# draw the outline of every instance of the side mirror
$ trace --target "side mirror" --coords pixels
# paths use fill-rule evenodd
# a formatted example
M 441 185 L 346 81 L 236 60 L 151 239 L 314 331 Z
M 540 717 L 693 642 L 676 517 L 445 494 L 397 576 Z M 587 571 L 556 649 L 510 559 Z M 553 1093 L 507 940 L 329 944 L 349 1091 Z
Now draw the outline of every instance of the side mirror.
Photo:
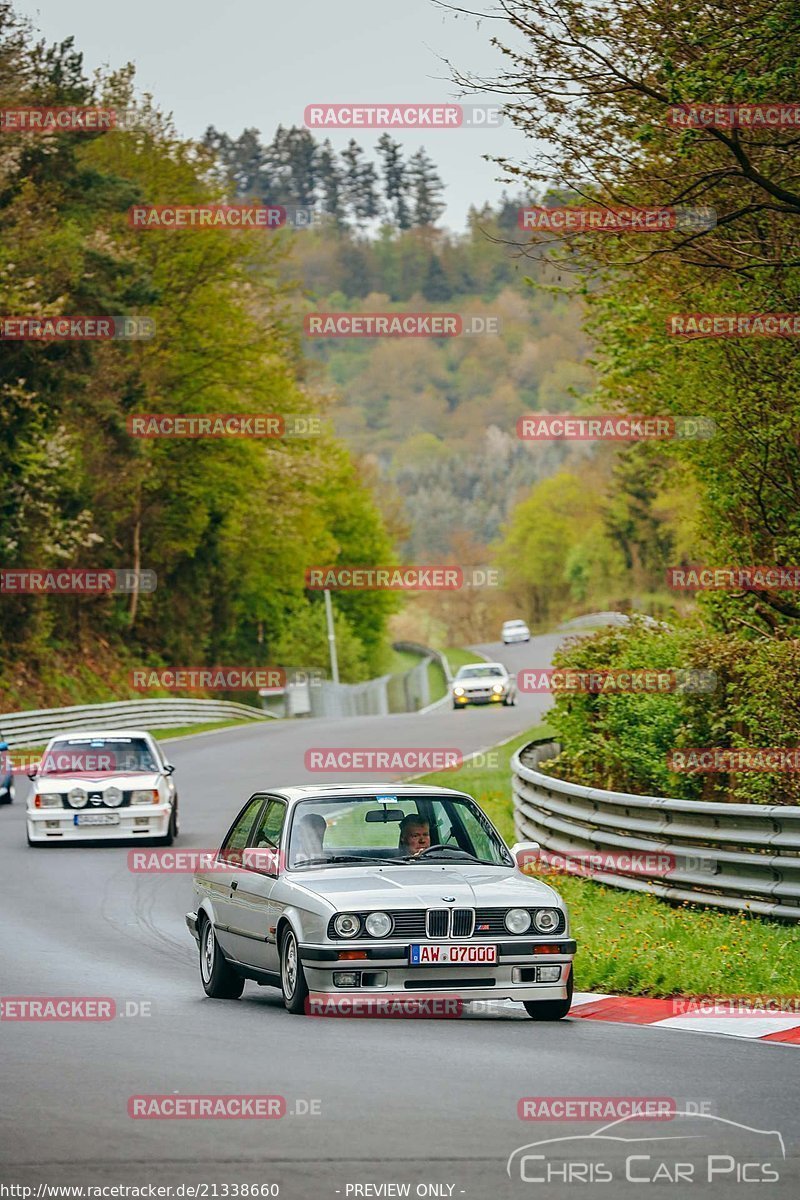
M 34 781 L 36 778 L 40 768 L 41 762 L 33 764 L 31 770 L 27 774 L 29 780 Z
M 175 766 L 170 763 L 166 763 L 164 767 L 164 774 L 168 776 L 172 775 L 175 770 Z
M 541 847 L 539 843 L 534 841 L 522 841 L 514 844 L 511 848 L 512 857 L 514 858 L 517 869 L 524 873 L 527 867 L 541 865 Z

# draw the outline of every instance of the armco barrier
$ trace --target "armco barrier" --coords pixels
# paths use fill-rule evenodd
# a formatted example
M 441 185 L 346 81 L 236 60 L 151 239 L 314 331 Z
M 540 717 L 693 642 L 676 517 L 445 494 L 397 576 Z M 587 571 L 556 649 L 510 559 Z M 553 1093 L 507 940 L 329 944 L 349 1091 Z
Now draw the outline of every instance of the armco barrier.
M 54 734 L 84 729 L 165 728 L 235 719 L 265 720 L 269 716 L 262 710 L 236 702 L 165 697 L 98 704 L 0 714 L 0 732 L 10 747 L 44 744 Z
M 535 841 L 555 855 L 592 851 L 619 856 L 634 856 L 621 871 L 591 870 L 592 878 L 602 883 L 664 898 L 800 921 L 800 806 L 711 803 L 611 792 L 562 781 L 536 768 L 559 752 L 558 742 L 538 741 L 521 748 L 511 760 L 515 828 L 518 839 Z M 662 875 L 647 874 L 643 855 L 668 855 L 675 868 Z

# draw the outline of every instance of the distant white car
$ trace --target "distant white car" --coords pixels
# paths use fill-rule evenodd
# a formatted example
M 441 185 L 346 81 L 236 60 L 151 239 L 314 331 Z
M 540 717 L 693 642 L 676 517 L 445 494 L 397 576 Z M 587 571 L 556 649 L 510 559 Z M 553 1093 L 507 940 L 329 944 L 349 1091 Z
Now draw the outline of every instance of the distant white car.
M 451 685 L 451 699 L 455 709 L 463 708 L 470 704 L 495 704 L 512 705 L 516 703 L 516 680 L 501 663 L 476 662 L 462 666 L 457 673 Z
M 175 767 L 166 761 L 155 739 L 145 730 L 112 730 L 58 735 L 51 739 L 40 761 L 30 776 L 34 784 L 28 797 L 26 816 L 28 845 L 52 842 L 142 838 L 170 846 L 178 833 L 178 796 L 172 776 Z
M 509 644 L 519 642 L 530 642 L 530 631 L 526 623 L 521 620 L 512 620 L 504 623 L 502 627 L 502 640 L 504 644 Z

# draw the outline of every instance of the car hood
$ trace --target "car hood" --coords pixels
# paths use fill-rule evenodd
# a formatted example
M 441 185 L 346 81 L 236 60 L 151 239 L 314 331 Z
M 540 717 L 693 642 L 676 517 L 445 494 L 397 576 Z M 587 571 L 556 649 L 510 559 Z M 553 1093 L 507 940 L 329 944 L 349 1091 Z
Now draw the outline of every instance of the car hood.
M 366 907 L 396 909 L 433 908 L 452 902 L 457 907 L 505 907 L 561 904 L 558 894 L 546 884 L 523 875 L 514 868 L 452 865 L 428 866 L 410 864 L 396 867 L 346 866 L 327 868 L 294 874 L 291 881 L 309 892 L 329 901 L 336 909 L 343 910 Z
M 76 786 L 88 790 L 101 791 L 115 785 L 122 790 L 147 789 L 156 789 L 162 777 L 158 772 L 144 772 L 116 772 L 89 772 L 77 774 L 65 773 L 56 773 L 37 775 L 34 781 L 34 786 L 36 790 L 67 792 Z

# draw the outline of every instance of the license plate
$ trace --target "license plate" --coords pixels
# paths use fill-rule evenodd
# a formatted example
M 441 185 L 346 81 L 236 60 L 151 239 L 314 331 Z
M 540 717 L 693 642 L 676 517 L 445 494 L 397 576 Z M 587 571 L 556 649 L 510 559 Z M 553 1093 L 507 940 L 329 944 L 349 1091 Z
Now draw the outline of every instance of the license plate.
M 482 964 L 497 963 L 497 949 L 495 945 L 457 945 L 424 943 L 426 944 L 411 944 L 410 949 L 410 965 L 427 965 Z
M 84 814 L 75 814 L 74 819 L 74 825 L 115 825 L 119 824 L 119 814 L 115 813 L 88 813 Z

